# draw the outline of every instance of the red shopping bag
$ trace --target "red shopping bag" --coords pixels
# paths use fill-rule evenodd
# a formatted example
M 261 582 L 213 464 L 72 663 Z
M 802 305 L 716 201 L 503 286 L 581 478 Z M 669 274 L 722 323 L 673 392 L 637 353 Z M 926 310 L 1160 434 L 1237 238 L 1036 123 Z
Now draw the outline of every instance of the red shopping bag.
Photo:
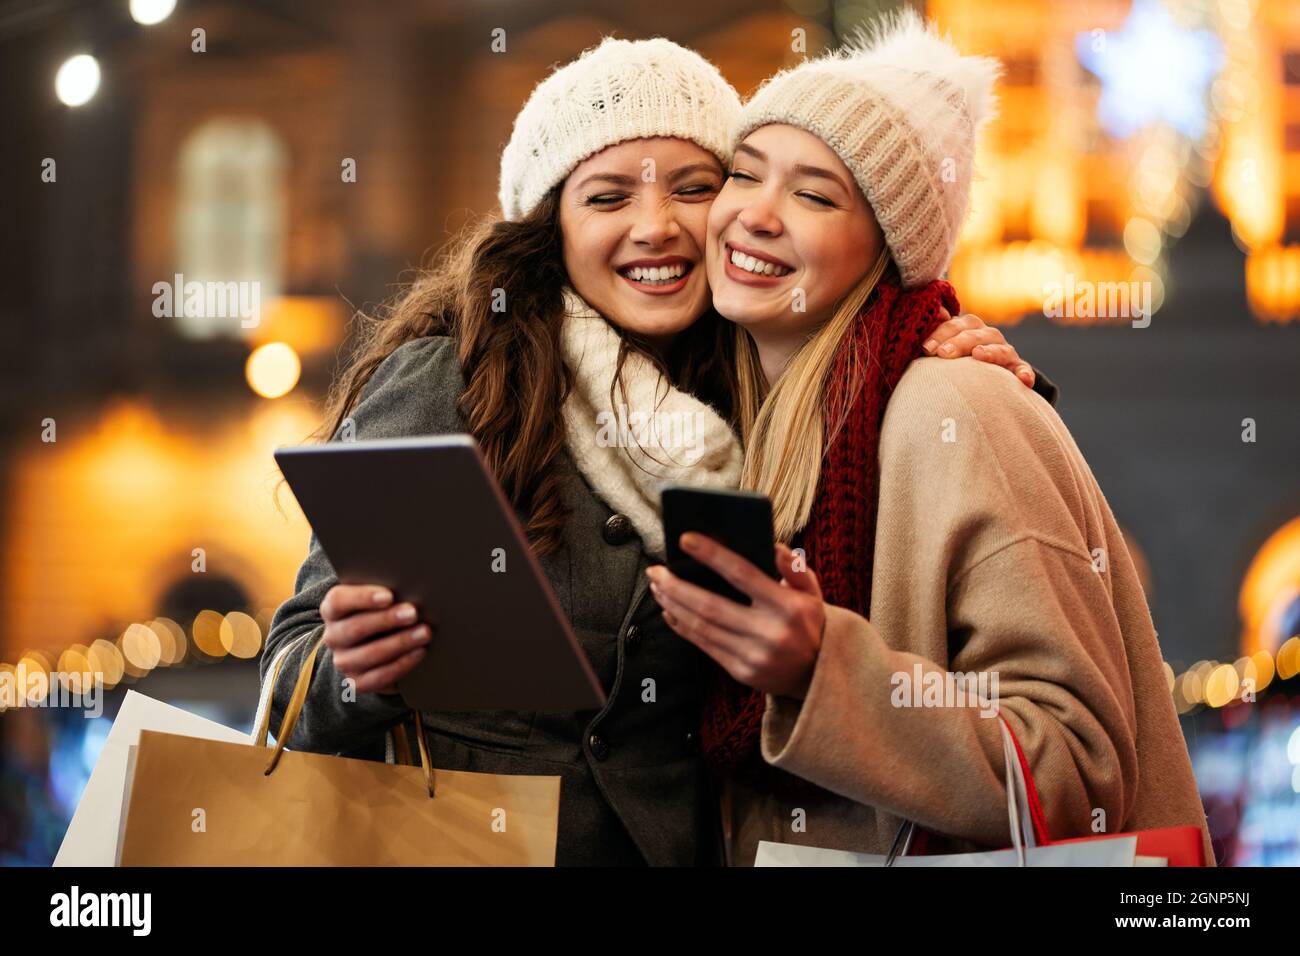
M 1201 827 L 1190 825 L 1141 831 L 1054 840 L 1050 838 L 1045 815 L 1033 779 L 1028 762 L 1018 741 L 1006 720 L 999 715 L 1013 744 L 1023 776 L 1030 819 L 1032 823 L 1034 836 L 1039 846 L 1076 843 L 1129 836 L 1137 837 L 1136 855 L 1166 858 L 1169 867 L 1206 867 Z M 928 832 L 918 826 L 908 852 L 919 855 L 924 855 Z

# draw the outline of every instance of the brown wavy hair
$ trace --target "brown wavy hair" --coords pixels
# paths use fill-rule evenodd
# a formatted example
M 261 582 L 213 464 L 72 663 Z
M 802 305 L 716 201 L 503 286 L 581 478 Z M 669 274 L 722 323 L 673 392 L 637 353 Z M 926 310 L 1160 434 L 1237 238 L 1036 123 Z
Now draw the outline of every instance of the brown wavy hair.
M 420 271 L 409 288 L 371 315 L 356 313 L 357 339 L 345 369 L 335 378 L 325 400 L 323 425 L 309 437 L 329 441 L 356 406 L 374 370 L 403 343 L 426 336 L 453 336 L 465 386 L 456 406 L 508 498 L 523 518 L 525 531 L 537 554 L 547 554 L 559 548 L 568 515 L 560 495 L 558 459 L 566 439 L 560 410 L 572 383 L 562 355 L 559 336 L 564 314 L 562 289 L 570 281 L 563 259 L 558 185 L 526 216 L 514 222 L 488 218 L 472 225 L 445 247 L 432 267 Z M 732 327 L 711 308 L 676 340 L 663 357 L 642 337 L 614 326 L 622 338 L 614 382 L 631 350 L 646 355 L 675 387 L 691 392 L 731 421 L 737 382 Z M 492 311 L 504 294 L 505 311 Z

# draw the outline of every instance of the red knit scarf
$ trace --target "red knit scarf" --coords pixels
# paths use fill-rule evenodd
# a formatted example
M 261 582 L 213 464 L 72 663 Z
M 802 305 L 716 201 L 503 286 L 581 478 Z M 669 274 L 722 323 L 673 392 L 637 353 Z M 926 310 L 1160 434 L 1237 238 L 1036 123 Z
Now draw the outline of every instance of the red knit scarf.
M 816 573 L 826 602 L 869 616 L 876 522 L 879 435 L 888 399 L 911 361 L 923 355 L 921 346 L 940 323 L 940 306 L 956 317 L 960 307 L 950 284 L 938 280 L 913 290 L 902 292 L 892 271 L 879 284 L 845 336 L 831 368 L 826 416 L 827 423 L 839 421 L 848 402 L 847 419 L 826 450 L 811 518 L 792 546 L 804 548 L 809 567 Z M 704 703 L 701 748 L 708 762 L 723 772 L 761 774 L 771 786 L 775 772 L 757 756 L 766 695 L 738 683 L 719 667 L 713 667 L 714 675 Z M 851 360 L 856 356 L 860 388 L 850 395 Z

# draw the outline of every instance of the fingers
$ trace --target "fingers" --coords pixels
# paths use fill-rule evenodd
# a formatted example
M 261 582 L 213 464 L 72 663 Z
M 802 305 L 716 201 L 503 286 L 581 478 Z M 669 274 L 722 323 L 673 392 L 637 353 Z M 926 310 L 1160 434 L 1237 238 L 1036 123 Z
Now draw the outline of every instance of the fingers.
M 409 601 L 393 605 L 394 596 L 389 589 L 370 585 L 339 585 L 330 588 L 320 606 L 326 624 L 322 640 L 330 648 L 335 668 L 354 681 L 357 692 L 395 692 L 395 683 L 417 665 L 427 652 L 426 646 L 433 636 L 430 624 L 418 622 L 418 610 Z
M 664 599 L 670 599 L 695 614 L 730 631 L 743 634 L 754 631 L 756 619 L 754 610 L 678 577 L 662 565 L 647 569 L 652 593 L 662 606 Z
M 423 648 L 418 648 L 407 653 L 388 664 L 366 672 L 355 678 L 356 689 L 358 693 L 369 693 L 373 692 L 392 693 L 396 692 L 395 684 L 418 664 L 427 651 Z
M 793 588 L 812 595 L 819 599 L 823 597 L 816 574 L 808 567 L 801 557 L 796 555 L 789 547 L 779 542 L 776 547 L 777 566 L 786 582 Z
M 1015 349 L 1009 345 L 981 344 L 972 349 L 972 357 L 984 362 L 1001 366 L 1013 372 L 1024 364 Z
M 356 646 L 333 650 L 333 658 L 336 669 L 348 676 L 359 678 L 367 672 L 385 666 L 415 649 L 422 649 L 431 640 L 431 629 L 424 623 L 381 638 L 375 639 Z
M 985 327 L 985 323 L 976 315 L 966 313 L 957 317 L 948 319 L 935 329 L 931 336 L 923 345 L 923 350 L 929 355 L 942 354 L 937 351 L 945 343 L 964 331 L 977 329 Z M 940 314 L 947 315 L 946 309 Z
M 741 653 L 743 645 L 735 636 L 703 618 L 684 605 L 665 595 L 657 599 L 662 607 L 665 621 L 675 632 L 695 645 L 714 660 L 735 679 L 745 684 L 752 678 L 752 669 Z
M 1017 376 L 1027 387 L 1032 387 L 1036 377 L 1031 367 L 1022 360 L 1015 349 L 1009 345 L 980 345 L 973 350 L 972 355 L 976 359 L 1001 366 L 1007 369 Z
M 418 617 L 416 608 L 407 601 L 378 611 L 356 611 L 345 617 L 327 620 L 324 638 L 327 645 L 336 651 L 354 646 L 370 639 L 375 635 L 414 625 Z
M 756 600 L 762 599 L 772 601 L 779 600 L 780 586 L 750 562 L 734 552 L 706 536 L 693 532 L 687 532 L 681 536 L 680 542 L 683 549 L 694 558 L 717 572 L 734 587 Z
M 375 609 L 388 606 L 393 601 L 393 594 L 388 588 L 374 585 L 359 585 L 337 584 L 330 588 L 320 606 L 321 616 L 327 622 L 341 619 L 358 611 Z
M 985 326 L 981 328 L 959 332 L 938 347 L 936 354 L 944 358 L 958 358 L 973 354 L 976 348 L 983 346 L 987 347 L 1007 345 L 1005 338 L 1000 330 L 992 327 Z

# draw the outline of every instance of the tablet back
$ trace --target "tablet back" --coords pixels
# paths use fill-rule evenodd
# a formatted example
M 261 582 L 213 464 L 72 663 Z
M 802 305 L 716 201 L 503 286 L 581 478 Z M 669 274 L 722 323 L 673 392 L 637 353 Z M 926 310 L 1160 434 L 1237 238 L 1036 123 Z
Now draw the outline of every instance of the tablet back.
M 392 589 L 397 600 L 412 602 L 434 630 L 425 659 L 398 684 L 410 706 L 431 711 L 516 710 L 572 711 L 602 707 L 603 692 L 514 514 L 471 435 L 451 435 L 320 444 L 278 449 L 274 456 L 313 528 L 341 583 L 384 585 Z

